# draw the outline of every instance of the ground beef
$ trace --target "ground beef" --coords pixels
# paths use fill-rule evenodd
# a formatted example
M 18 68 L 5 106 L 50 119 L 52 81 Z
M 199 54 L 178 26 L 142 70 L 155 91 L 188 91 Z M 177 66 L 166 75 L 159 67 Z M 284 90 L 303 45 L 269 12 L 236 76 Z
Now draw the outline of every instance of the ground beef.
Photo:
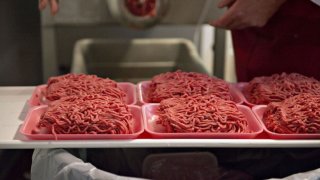
M 271 102 L 279 102 L 287 98 L 303 93 L 309 93 L 317 95 L 320 95 L 320 81 L 313 78 L 304 76 L 300 74 L 294 73 L 289 74 L 283 73 L 281 74 L 275 74 L 271 76 L 267 76 L 257 77 L 250 81 L 248 85 L 244 89 L 244 93 L 249 102 L 255 104 L 267 104 Z
M 315 95 L 304 93 L 299 95 L 289 98 L 281 102 L 275 102 L 268 105 L 266 110 L 263 115 L 263 121 L 266 125 L 267 129 L 273 132 L 286 134 L 299 133 L 320 133 L 320 95 Z
M 159 118 L 157 122 L 165 126 L 167 132 L 172 133 L 201 133 L 205 132 L 220 133 L 238 133 L 249 132 L 248 127 L 248 123 L 245 115 L 241 112 L 233 101 L 225 100 L 213 95 L 194 95 L 194 96 L 175 98 L 171 98 L 161 101 L 158 112 Z
M 37 127 L 47 129 L 49 133 L 55 134 L 128 134 L 132 133 L 132 115 L 129 111 L 128 106 L 120 100 L 111 97 L 98 95 L 88 95 L 84 96 L 71 96 L 62 98 L 50 104 L 46 112 L 42 115 Z
M 57 100 L 63 97 L 75 95 L 80 96 L 93 94 L 97 94 L 104 95 L 120 99 L 124 102 L 126 94 L 122 90 L 118 88 L 116 82 L 107 78 L 100 78 L 95 75 L 77 74 L 66 74 L 66 75 L 51 77 L 48 81 L 45 95 L 47 100 L 52 101 Z
M 232 97 L 229 91 L 229 87 L 227 83 L 223 80 L 203 74 L 192 72 L 187 72 L 178 71 L 174 72 L 169 72 L 157 75 L 152 78 L 148 94 L 149 102 L 157 103 L 164 99 L 175 97 L 182 97 L 189 96 L 197 94 L 206 95 L 215 95 L 226 100 L 232 100 Z

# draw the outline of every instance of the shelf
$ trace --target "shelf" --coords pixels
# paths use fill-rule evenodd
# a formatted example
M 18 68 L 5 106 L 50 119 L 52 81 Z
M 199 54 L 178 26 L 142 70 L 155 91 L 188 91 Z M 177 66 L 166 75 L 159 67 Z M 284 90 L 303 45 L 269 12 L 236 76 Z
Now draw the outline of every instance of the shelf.
M 0 134 L 0 149 L 22 149 L 45 148 L 137 148 L 158 147 L 162 147 L 166 148 L 171 147 L 209 147 L 246 148 L 295 148 L 299 147 L 304 148 L 320 148 L 320 140 L 317 139 L 313 140 L 276 140 L 260 138 L 261 139 L 153 139 L 149 138 L 147 134 L 144 134 L 137 139 L 131 140 L 62 140 L 58 141 L 50 140 L 51 141 L 43 140 L 30 140 L 18 133 L 28 109 L 27 100 L 30 98 L 31 94 L 35 87 L 25 87 L 0 87 L 0 125 L 1 129 Z

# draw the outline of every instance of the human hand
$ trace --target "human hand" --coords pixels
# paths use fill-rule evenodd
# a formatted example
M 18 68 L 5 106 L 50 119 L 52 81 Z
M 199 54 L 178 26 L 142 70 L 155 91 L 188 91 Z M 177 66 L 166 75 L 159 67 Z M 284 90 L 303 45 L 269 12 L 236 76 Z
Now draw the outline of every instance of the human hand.
M 218 8 L 222 8 L 227 7 L 229 8 L 221 17 L 214 21 L 210 22 L 211 25 L 219 28 L 230 29 L 243 29 L 249 27 L 263 27 L 268 21 L 277 11 L 280 7 L 286 0 L 221 0 L 218 5 Z
M 49 2 L 49 5 L 51 10 L 51 14 L 54 15 L 58 12 L 59 8 L 59 3 L 58 5 L 59 0 L 39 0 L 39 9 L 41 10 L 45 9 Z

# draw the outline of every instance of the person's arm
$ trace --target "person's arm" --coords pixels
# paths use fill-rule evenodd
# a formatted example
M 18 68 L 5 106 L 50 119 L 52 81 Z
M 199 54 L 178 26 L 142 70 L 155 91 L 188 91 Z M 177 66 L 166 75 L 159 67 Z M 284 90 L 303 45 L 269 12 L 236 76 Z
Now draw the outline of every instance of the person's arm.
M 229 7 L 227 11 L 219 18 L 209 23 L 212 25 L 219 28 L 230 29 L 243 29 L 249 27 L 263 27 L 268 21 L 277 11 L 280 7 L 286 0 L 221 0 L 218 5 L 219 8 Z
M 45 9 L 48 5 L 49 4 L 51 10 L 51 14 L 54 15 L 58 12 L 59 8 L 59 6 L 58 1 L 60 0 L 39 0 L 39 9 L 41 10 Z

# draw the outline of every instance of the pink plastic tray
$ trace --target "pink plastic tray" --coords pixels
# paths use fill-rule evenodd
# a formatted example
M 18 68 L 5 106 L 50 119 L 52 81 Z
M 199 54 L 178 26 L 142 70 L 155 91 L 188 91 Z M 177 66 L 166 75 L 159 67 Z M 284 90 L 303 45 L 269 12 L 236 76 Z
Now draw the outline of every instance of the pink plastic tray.
M 250 83 L 246 82 L 238 82 L 240 83 L 236 83 L 232 84 L 233 87 L 239 91 L 242 95 L 241 97 L 244 99 L 242 99 L 244 103 L 245 104 L 251 107 L 258 105 L 259 104 L 254 104 L 249 102 L 246 97 L 246 93 L 244 91 L 244 87 L 248 85 Z M 259 105 L 263 105 L 265 104 L 261 104 Z
M 258 106 L 254 106 L 252 109 L 253 112 L 257 118 L 261 123 L 264 130 L 268 135 L 270 138 L 275 139 L 320 139 L 320 134 L 281 134 L 270 131 L 267 129 L 262 119 L 264 113 L 267 107 L 267 105 L 256 105 Z
M 130 112 L 133 114 L 133 119 L 134 133 L 132 134 L 57 134 L 57 140 L 76 140 L 99 139 L 132 139 L 136 138 L 141 134 L 143 133 L 144 129 L 142 117 L 141 112 L 141 108 L 137 106 L 133 105 L 129 105 Z M 47 107 L 46 105 L 42 105 L 42 106 L 33 107 L 28 113 L 25 120 L 23 125 L 20 130 L 20 134 L 21 133 L 30 139 L 41 140 L 55 140 L 55 138 L 53 134 L 48 134 L 34 133 L 39 131 L 39 129 L 37 129 L 37 125 L 39 121 L 42 114 L 46 111 Z
M 263 129 L 260 123 L 255 117 L 250 108 L 242 105 L 237 105 L 239 108 L 245 115 L 248 121 L 249 129 L 253 132 L 249 133 L 167 133 L 164 126 L 161 125 L 156 123 L 158 116 L 156 112 L 159 106 L 159 104 L 146 104 L 142 106 L 142 113 L 144 121 L 145 127 L 146 132 L 150 134 L 152 138 L 206 138 L 206 139 L 210 138 L 215 139 L 231 139 L 229 138 L 238 139 L 249 139 L 254 138 L 258 135 L 263 132 Z
M 33 92 L 31 97 L 28 102 L 30 107 L 42 105 L 46 105 L 50 103 L 50 101 L 46 99 L 44 95 L 47 85 L 38 85 Z M 123 90 L 126 94 L 126 98 L 125 100 L 127 105 L 133 105 L 137 103 L 137 98 L 136 87 L 134 84 L 127 82 L 121 82 L 117 83 L 118 87 Z
M 139 83 L 138 84 L 138 93 L 139 103 L 144 104 L 151 103 L 148 99 L 147 94 L 151 81 L 143 81 Z M 235 88 L 231 85 L 230 86 L 229 85 L 230 89 L 231 96 L 232 96 L 234 100 L 233 101 L 238 104 L 242 104 L 244 98 L 240 91 Z

